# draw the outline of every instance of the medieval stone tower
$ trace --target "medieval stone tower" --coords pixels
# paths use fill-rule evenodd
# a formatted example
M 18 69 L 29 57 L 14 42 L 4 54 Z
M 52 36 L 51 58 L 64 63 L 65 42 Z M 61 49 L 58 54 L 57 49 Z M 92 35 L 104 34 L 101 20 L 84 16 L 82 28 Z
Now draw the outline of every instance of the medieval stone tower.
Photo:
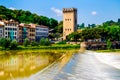
M 63 40 L 65 40 L 67 35 L 68 35 L 73 32 L 77 30 L 77 9 L 75 8 L 63 8 Z

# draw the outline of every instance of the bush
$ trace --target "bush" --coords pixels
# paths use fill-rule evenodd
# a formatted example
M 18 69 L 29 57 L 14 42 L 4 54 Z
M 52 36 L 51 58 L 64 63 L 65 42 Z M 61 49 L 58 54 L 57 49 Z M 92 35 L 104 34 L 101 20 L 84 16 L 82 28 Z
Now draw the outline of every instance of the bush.
M 0 40 L 0 46 L 5 49 L 10 47 L 10 39 L 2 38 Z
M 49 46 L 50 45 L 50 41 L 46 38 L 45 40 L 45 38 L 41 38 L 40 43 L 40 45 L 45 46 Z
M 49 40 L 46 38 L 45 41 L 45 45 L 48 46 L 51 44 Z
M 45 40 L 46 39 L 42 38 L 40 40 L 40 45 L 45 45 Z
M 16 40 L 13 40 L 10 45 L 10 49 L 17 49 L 18 44 Z
M 26 48 L 30 43 L 29 39 L 27 37 L 24 41 L 24 43 L 23 43 Z
M 33 41 L 32 43 L 31 41 L 31 46 L 38 46 L 39 44 L 38 43 Z
M 58 42 L 57 44 L 66 44 L 66 41 L 60 41 L 62 42 Z

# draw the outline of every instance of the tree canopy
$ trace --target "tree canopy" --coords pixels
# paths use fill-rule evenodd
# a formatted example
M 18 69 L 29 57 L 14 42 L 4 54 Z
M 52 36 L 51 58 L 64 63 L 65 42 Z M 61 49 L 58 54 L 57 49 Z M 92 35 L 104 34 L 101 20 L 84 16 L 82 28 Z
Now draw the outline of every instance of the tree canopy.
M 45 16 L 40 16 L 34 13 L 32 13 L 29 11 L 25 11 L 21 9 L 19 10 L 12 10 L 7 8 L 3 6 L 0 6 L 0 19 L 4 19 L 8 20 L 13 19 L 19 22 L 20 23 L 35 23 L 36 24 L 48 26 L 48 27 L 53 29 L 58 26 L 58 21 L 52 18 L 49 18 Z
M 100 39 L 100 37 L 102 41 L 107 41 L 109 39 L 112 41 L 120 41 L 120 22 L 119 18 L 117 22 L 112 21 L 112 20 L 104 22 L 102 25 L 97 26 L 94 24 L 91 25 L 87 27 L 81 28 L 82 30 L 80 33 L 74 32 L 67 36 L 67 39 L 70 40 L 71 40 L 71 37 L 74 41 L 76 37 L 77 39 L 81 38 L 83 40 L 87 41 L 89 39 Z M 93 27 L 90 27 L 91 26 Z

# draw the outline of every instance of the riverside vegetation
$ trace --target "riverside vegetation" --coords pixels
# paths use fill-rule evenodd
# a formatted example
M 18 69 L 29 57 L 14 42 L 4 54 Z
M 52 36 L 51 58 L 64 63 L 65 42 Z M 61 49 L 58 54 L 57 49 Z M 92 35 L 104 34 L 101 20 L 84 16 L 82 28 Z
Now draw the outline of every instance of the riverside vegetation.
M 5 38 L 1 38 L 0 41 L 0 46 L 1 46 L 0 50 L 29 50 L 33 49 L 31 50 L 36 49 L 75 49 L 80 48 L 80 45 L 78 44 L 74 45 L 70 44 L 66 44 L 66 42 L 65 41 L 59 42 L 55 44 L 51 44 L 49 40 L 46 38 L 47 39 L 43 38 L 40 38 L 42 39 L 38 42 L 30 42 L 29 39 L 25 39 L 23 45 L 19 45 L 17 41 L 16 40 L 10 41 L 10 39 Z

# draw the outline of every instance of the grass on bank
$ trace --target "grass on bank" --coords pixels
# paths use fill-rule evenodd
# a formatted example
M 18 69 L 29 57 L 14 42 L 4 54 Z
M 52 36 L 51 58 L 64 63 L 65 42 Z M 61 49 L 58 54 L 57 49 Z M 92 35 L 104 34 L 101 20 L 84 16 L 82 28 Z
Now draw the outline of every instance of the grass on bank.
M 43 46 L 39 45 L 37 46 L 33 46 L 29 45 L 26 47 L 22 45 L 20 45 L 14 50 L 31 50 L 44 49 L 54 49 L 52 50 L 61 49 L 76 49 L 80 48 L 80 45 L 76 44 L 77 45 L 67 44 L 60 44 L 62 45 L 58 44 L 53 44 L 49 46 Z M 0 46 L 0 50 L 12 50 L 8 48 L 9 49 L 4 49 L 1 47 Z
M 44 55 L 46 55 L 50 53 L 59 54 L 60 55 L 66 53 L 76 52 L 76 54 L 79 49 L 33 49 L 35 50 L 29 49 L 25 49 L 23 50 L 0 50 L 0 55 L 4 54 L 2 55 L 7 54 L 5 55 L 14 54 L 28 54 L 32 53 L 36 54 L 40 53 Z
M 28 46 L 26 47 L 22 46 L 18 46 L 18 50 L 22 50 L 33 49 L 31 50 L 38 49 L 75 49 L 80 48 L 80 45 L 74 45 L 66 44 L 62 45 L 52 44 L 54 45 L 46 46 L 39 46 L 41 45 L 37 46 Z
M 120 54 L 120 49 L 112 49 L 108 50 L 96 50 L 96 52 L 119 52 Z

